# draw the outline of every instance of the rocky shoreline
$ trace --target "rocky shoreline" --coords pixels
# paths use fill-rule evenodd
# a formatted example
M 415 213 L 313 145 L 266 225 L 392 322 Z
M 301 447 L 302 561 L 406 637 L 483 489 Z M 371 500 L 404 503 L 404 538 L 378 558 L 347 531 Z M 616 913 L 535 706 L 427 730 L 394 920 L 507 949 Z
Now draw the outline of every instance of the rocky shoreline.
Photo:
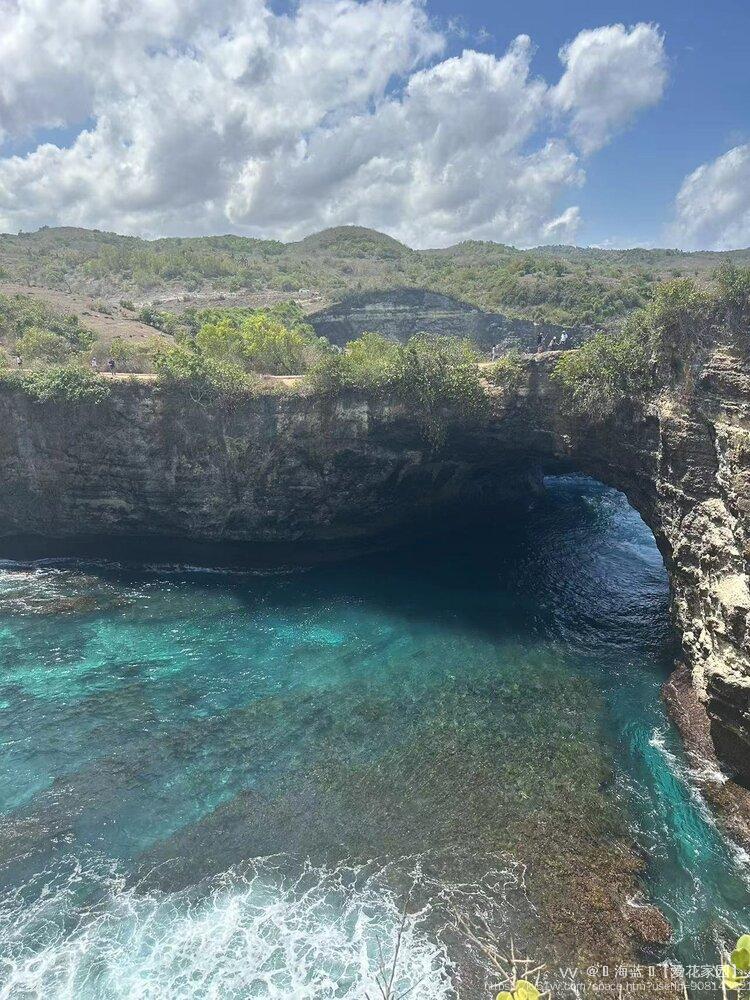
M 711 735 L 711 721 L 705 706 L 700 700 L 692 683 L 689 669 L 683 664 L 679 664 L 662 687 L 662 696 L 670 716 L 680 733 L 691 767 L 691 779 L 711 808 L 724 832 L 743 847 L 750 849 L 750 790 L 727 774 L 717 755 Z

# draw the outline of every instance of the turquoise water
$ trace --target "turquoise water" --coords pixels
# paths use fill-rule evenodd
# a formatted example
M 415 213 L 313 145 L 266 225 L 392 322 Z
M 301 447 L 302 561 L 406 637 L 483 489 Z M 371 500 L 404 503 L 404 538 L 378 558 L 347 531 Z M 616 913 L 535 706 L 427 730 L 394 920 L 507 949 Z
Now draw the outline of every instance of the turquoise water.
M 646 895 L 660 906 L 675 928 L 674 942 L 653 956 L 689 963 L 715 960 L 716 940 L 748 925 L 748 858 L 721 838 L 691 784 L 678 739 L 668 722 L 658 692 L 674 661 L 665 572 L 651 535 L 621 495 L 588 480 L 563 476 L 527 513 L 356 562 L 280 571 L 207 571 L 192 567 L 64 561 L 0 562 L 0 738 L 4 747 L 0 775 L 0 996 L 58 998 L 359 997 L 378 995 L 374 977 L 383 961 L 389 963 L 405 897 L 409 903 L 397 973 L 400 988 L 416 999 L 486 996 L 483 962 L 460 938 L 461 917 L 482 921 L 500 943 L 512 937 L 532 952 L 544 942 L 561 962 L 619 953 L 623 896 L 636 908 Z

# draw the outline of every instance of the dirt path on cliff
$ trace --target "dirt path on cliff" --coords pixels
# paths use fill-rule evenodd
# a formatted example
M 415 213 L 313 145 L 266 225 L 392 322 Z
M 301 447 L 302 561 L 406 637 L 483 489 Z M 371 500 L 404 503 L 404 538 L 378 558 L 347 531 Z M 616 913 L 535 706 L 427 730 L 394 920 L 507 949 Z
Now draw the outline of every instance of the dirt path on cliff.
M 99 371 L 98 375 L 103 378 L 110 381 L 121 382 L 136 381 L 134 382 L 155 383 L 158 377 L 152 373 L 140 373 Z M 259 378 L 264 382 L 271 385 L 292 387 L 300 383 L 304 379 L 304 375 L 284 375 L 258 374 Z M 495 362 L 478 362 L 480 372 L 490 368 Z M 530 356 L 536 358 L 555 354 L 560 352 L 549 351 Z M 21 372 L 28 371 L 31 369 L 21 368 Z M 0 291 L 2 291 L 2 285 L 0 285 Z
M 123 381 L 132 380 L 148 382 L 155 381 L 157 377 L 153 374 L 137 373 L 117 373 L 101 372 L 102 377 L 116 381 Z M 303 379 L 305 375 L 281 375 L 259 374 L 260 379 L 271 384 L 292 386 L 297 384 Z M 479 362 L 478 367 L 480 371 L 488 370 L 495 362 Z M 532 357 L 552 355 L 562 352 L 546 351 Z

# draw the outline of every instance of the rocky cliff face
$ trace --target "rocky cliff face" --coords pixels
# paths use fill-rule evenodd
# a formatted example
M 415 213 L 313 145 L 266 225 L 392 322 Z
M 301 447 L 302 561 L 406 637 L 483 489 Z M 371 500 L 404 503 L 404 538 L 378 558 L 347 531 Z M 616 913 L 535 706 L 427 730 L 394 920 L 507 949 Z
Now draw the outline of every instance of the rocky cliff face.
M 662 443 L 657 474 L 659 527 L 668 541 L 667 562 L 674 595 L 674 615 L 696 689 L 709 710 L 712 740 L 721 757 L 750 779 L 750 594 L 749 583 L 750 537 L 750 368 L 746 354 L 728 345 L 715 350 L 698 374 L 695 384 L 685 398 L 662 402 L 660 414 Z
M 480 425 L 455 429 L 438 456 L 426 449 L 407 406 L 348 397 L 324 404 L 300 393 L 259 396 L 230 410 L 202 408 L 143 383 L 116 383 L 108 400 L 99 406 L 34 403 L 18 391 L 0 390 L 0 534 L 5 535 L 162 537 L 313 546 L 334 554 L 410 523 L 428 531 L 430 516 L 456 506 L 466 512 L 469 503 L 495 504 L 529 486 L 542 469 L 574 468 L 622 489 L 653 530 L 671 579 L 674 615 L 695 689 L 710 714 L 712 739 L 723 758 L 750 779 L 750 743 L 750 368 L 744 354 L 730 345 L 715 349 L 680 390 L 648 404 L 624 404 L 605 420 L 573 413 L 559 386 L 549 376 L 554 357 L 542 354 L 528 358 L 520 384 L 512 391 L 488 388 L 492 412 Z
M 558 399 L 547 413 L 550 423 L 550 454 L 568 458 L 573 465 L 623 490 L 651 528 L 664 559 L 671 585 L 673 616 L 695 693 L 707 711 L 711 742 L 719 758 L 746 787 L 750 784 L 750 361 L 745 345 L 729 342 L 714 347 L 679 380 L 677 389 L 664 394 L 648 405 L 626 405 L 605 421 L 570 415 L 564 401 Z M 731 813 L 745 813 L 731 825 L 750 839 L 750 797 L 732 797 Z M 667 701 L 674 703 L 679 686 L 674 686 Z M 696 749 L 700 751 L 701 734 L 696 734 Z M 549 388 L 536 392 L 541 400 Z
M 349 540 L 377 537 L 409 521 L 486 494 L 490 480 L 499 497 L 514 489 L 517 480 L 509 455 L 500 452 L 488 462 L 482 460 L 480 439 L 466 436 L 438 457 L 429 454 L 407 409 L 382 402 L 376 405 L 354 397 L 323 403 L 300 394 L 261 395 L 230 409 L 200 407 L 182 398 L 164 395 L 150 383 L 116 383 L 107 401 L 99 405 L 35 404 L 20 392 L 0 392 L 0 535 L 36 534 L 70 539 L 83 535 L 157 537 L 262 543 L 292 543 L 336 548 Z
M 540 333 L 546 345 L 566 331 L 569 346 L 579 343 L 586 331 L 549 324 L 538 324 L 522 319 L 514 319 L 495 313 L 488 313 L 449 296 L 418 289 L 403 289 L 394 291 L 374 292 L 350 296 L 340 303 L 310 315 L 309 319 L 318 334 L 341 346 L 365 332 L 375 331 L 395 341 L 404 342 L 416 331 L 468 339 L 482 351 L 489 352 L 494 345 L 535 351 Z

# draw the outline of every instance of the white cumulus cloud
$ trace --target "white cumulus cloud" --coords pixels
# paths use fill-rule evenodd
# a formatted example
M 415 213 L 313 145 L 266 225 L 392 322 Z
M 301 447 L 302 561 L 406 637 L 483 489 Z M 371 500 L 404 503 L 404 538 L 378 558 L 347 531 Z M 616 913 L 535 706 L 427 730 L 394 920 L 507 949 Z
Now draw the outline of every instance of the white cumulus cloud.
M 619 24 L 583 31 L 560 51 L 560 58 L 566 68 L 563 76 L 552 92 L 552 100 L 558 108 L 572 115 L 571 131 L 584 153 L 591 153 L 605 144 L 616 131 L 629 124 L 639 111 L 656 103 L 661 99 L 667 79 L 667 68 L 663 37 L 654 25 L 640 23 L 629 29 Z
M 677 245 L 690 249 L 701 248 L 721 250 L 750 247 L 750 143 L 733 148 L 710 163 L 703 164 L 685 178 L 676 199 L 674 224 L 670 234 Z
M 580 211 L 567 200 L 584 178 L 576 153 L 566 137 L 552 131 L 561 122 L 588 153 L 657 96 L 664 70 L 661 36 L 650 26 L 604 28 L 582 33 L 561 52 L 565 73 L 556 88 L 531 75 L 531 40 L 521 35 L 499 56 L 470 50 L 445 59 L 446 38 L 432 24 L 421 0 L 303 0 L 288 13 L 278 13 L 264 0 L 50 0 L 0 0 L 0 142 L 0 230 L 32 229 L 42 224 L 81 225 L 147 235 L 231 232 L 294 238 L 326 225 L 354 223 L 384 228 L 413 245 L 441 244 L 472 236 L 525 244 L 574 240 Z M 652 87 L 629 85 L 616 102 L 614 80 L 636 71 L 651 77 Z M 39 131 L 61 128 L 76 136 L 70 143 L 35 142 Z M 8 142 L 28 144 L 24 155 L 7 154 Z

